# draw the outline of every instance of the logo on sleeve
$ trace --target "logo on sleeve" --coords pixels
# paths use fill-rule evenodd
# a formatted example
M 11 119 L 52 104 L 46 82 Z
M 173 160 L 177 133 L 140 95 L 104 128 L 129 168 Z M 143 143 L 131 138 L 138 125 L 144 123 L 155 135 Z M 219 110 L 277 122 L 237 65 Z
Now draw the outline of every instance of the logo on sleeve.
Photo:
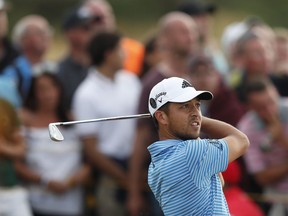
M 218 148 L 218 149 L 223 150 L 223 146 L 221 142 L 218 140 L 214 139 L 210 139 L 209 141 L 208 139 L 209 144 L 211 144 Z

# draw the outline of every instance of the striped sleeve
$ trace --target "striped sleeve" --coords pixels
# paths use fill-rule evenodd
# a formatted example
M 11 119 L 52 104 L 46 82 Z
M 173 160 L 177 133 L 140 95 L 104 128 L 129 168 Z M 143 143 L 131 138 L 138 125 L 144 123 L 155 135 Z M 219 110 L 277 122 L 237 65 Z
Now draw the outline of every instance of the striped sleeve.
M 209 183 L 208 181 L 211 176 L 218 173 L 223 171 L 227 169 L 228 163 L 228 145 L 224 139 L 215 140 L 217 139 L 200 139 L 198 140 L 192 140 L 188 141 L 187 148 L 187 156 L 186 158 L 188 169 L 190 173 L 195 182 L 205 186 Z M 207 182 L 203 182 L 203 178 L 207 180 Z M 198 175 L 192 175 L 194 173 L 198 173 Z

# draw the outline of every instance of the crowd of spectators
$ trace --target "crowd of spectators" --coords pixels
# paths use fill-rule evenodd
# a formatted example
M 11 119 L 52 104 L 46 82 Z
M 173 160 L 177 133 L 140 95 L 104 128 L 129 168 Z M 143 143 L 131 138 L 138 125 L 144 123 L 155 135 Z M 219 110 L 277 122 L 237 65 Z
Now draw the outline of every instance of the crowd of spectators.
M 288 29 L 282 28 L 274 29 L 259 18 L 252 16 L 225 26 L 219 45 L 213 33 L 213 15 L 218 12 L 216 5 L 198 1 L 184 1 L 176 8 L 155 21 L 156 32 L 149 36 L 145 42 L 131 38 L 119 29 L 112 6 L 105 0 L 84 0 L 70 10 L 63 18 L 60 32 L 67 43 L 67 52 L 63 58 L 53 61 L 46 59 L 48 50 L 53 41 L 53 27 L 43 15 L 32 14 L 22 17 L 13 27 L 10 39 L 8 35 L 7 1 L 0 0 L 0 215 L 15 216 L 116 216 L 159 216 L 163 215 L 147 184 L 147 171 L 150 160 L 147 146 L 158 139 L 152 119 L 126 120 L 59 127 L 65 138 L 63 142 L 56 143 L 49 138 L 48 123 L 55 122 L 148 113 L 148 98 L 151 88 L 162 79 L 175 76 L 187 79 L 198 90 L 208 90 L 214 94 L 213 100 L 202 103 L 202 115 L 223 121 L 237 127 L 249 137 L 250 147 L 245 155 L 229 165 L 223 175 L 225 184 L 223 188 L 231 214 L 235 216 L 288 216 L 288 119 L 287 115 L 288 77 Z

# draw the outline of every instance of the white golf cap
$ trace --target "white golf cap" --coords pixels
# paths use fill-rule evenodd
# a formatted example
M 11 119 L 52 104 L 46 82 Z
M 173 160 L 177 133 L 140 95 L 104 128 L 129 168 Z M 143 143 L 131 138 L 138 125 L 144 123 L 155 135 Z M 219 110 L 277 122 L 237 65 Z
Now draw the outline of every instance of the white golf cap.
M 213 96 L 211 92 L 207 91 L 197 91 L 187 80 L 180 78 L 176 77 L 172 77 L 170 78 L 164 79 L 153 87 L 150 93 L 148 102 L 149 110 L 149 111 L 152 117 L 156 111 L 161 107 L 168 102 L 182 103 L 185 102 L 189 101 L 195 98 L 199 98 L 201 100 L 209 100 L 213 98 Z

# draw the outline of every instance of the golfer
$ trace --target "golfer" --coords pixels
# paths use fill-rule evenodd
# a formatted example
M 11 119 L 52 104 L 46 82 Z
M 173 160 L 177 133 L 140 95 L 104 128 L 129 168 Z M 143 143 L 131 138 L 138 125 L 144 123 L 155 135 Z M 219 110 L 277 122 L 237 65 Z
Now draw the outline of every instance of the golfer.
M 174 77 L 163 80 L 154 86 L 150 92 L 149 101 L 149 111 L 155 122 L 158 132 L 159 140 L 148 147 L 151 157 L 151 161 L 148 173 L 148 183 L 166 216 L 170 216 L 211 215 L 215 216 L 230 215 L 228 207 L 223 192 L 221 182 L 221 172 L 225 170 L 229 163 L 241 156 L 245 152 L 249 145 L 249 141 L 244 134 L 229 124 L 202 116 L 200 106 L 202 100 L 210 100 L 213 96 L 209 91 L 196 91 L 189 82 L 183 79 Z M 212 139 L 199 139 L 200 130 L 211 138 Z

